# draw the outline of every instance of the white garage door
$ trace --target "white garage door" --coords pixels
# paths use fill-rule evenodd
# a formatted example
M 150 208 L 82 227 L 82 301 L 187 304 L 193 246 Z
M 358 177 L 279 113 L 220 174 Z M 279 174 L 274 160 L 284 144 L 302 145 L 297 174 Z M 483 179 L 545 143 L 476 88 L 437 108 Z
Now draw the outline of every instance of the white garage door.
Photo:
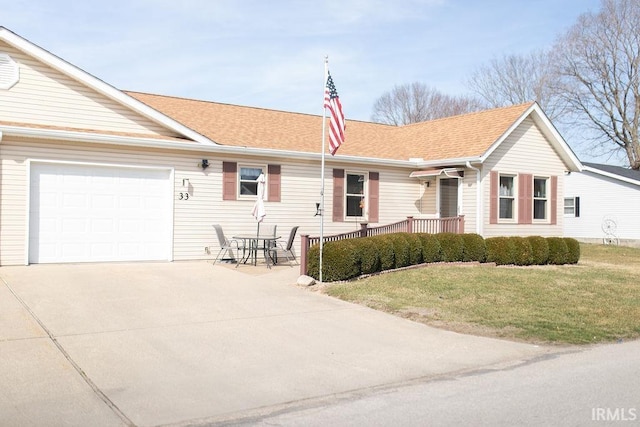
M 33 163 L 31 167 L 29 250 L 29 263 L 125 261 L 169 260 L 171 255 L 172 202 L 169 170 L 60 164 Z

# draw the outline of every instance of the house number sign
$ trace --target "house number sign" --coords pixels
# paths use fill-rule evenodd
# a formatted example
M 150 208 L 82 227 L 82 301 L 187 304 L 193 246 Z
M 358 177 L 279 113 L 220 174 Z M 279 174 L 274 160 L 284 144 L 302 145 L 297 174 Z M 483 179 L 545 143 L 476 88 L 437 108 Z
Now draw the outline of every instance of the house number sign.
M 189 199 L 189 197 L 190 197 L 188 192 L 180 192 L 178 196 L 179 200 L 185 200 L 185 201 Z

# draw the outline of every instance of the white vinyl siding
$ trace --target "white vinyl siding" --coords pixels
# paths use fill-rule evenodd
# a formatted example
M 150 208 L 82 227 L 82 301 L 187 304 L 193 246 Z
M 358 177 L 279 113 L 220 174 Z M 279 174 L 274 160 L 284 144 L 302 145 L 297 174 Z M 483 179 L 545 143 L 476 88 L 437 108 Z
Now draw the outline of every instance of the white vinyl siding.
M 564 173 L 566 167 L 555 151 L 547 141 L 532 119 L 528 118 L 523 121 L 489 157 L 483 166 L 483 233 L 484 237 L 514 235 L 525 236 L 529 235 L 562 236 L 564 181 Z M 489 224 L 490 196 L 490 173 L 493 169 L 503 175 L 516 175 L 515 183 L 517 187 L 517 175 L 522 173 L 537 176 L 557 176 L 557 209 L 556 214 L 557 224 L 541 223 L 526 224 L 508 223 Z
M 178 136 L 159 125 L 135 113 L 130 109 L 98 93 L 78 82 L 32 58 L 0 42 L 0 52 L 7 54 L 20 65 L 20 81 L 8 90 L 0 90 L 0 116 L 3 121 L 30 124 L 64 127 L 155 135 Z
M 476 212 L 478 200 L 477 199 L 477 171 L 470 169 L 466 169 L 464 172 L 464 176 L 460 190 L 462 193 L 462 203 L 460 207 L 460 214 L 464 215 L 465 233 L 477 233 L 478 231 L 476 227 L 477 221 L 477 216 Z
M 640 208 L 640 186 L 604 176 L 587 171 L 579 172 L 573 172 L 565 178 L 567 197 L 580 197 L 580 217 L 574 217 L 564 216 L 564 235 L 580 239 L 587 239 L 601 242 L 605 235 L 602 225 L 604 218 L 613 219 L 616 223 L 616 236 L 622 240 L 640 240 L 640 220 L 638 220 L 638 212 Z
M 0 149 L 0 265 L 23 265 L 27 257 L 27 232 L 28 178 L 27 159 L 113 164 L 174 169 L 173 198 L 173 260 L 187 260 L 208 259 L 212 256 L 205 252 L 208 247 L 215 255 L 218 245 L 212 225 L 219 222 L 228 235 L 255 232 L 257 224 L 251 213 L 254 200 L 222 201 L 222 161 L 229 161 L 241 164 L 279 164 L 281 168 L 281 202 L 265 202 L 266 216 L 261 227 L 278 226 L 278 233 L 285 239 L 292 226 L 300 226 L 294 247 L 299 255 L 300 234 L 319 235 L 320 218 L 315 215 L 315 203 L 320 201 L 319 164 L 267 158 L 215 158 L 210 154 L 200 152 L 186 153 L 164 150 L 147 150 L 99 145 L 32 141 L 4 136 Z M 355 165 L 355 170 L 368 170 L 379 172 L 379 223 L 372 226 L 400 221 L 409 216 L 419 216 L 418 206 L 421 190 L 419 181 L 409 177 L 410 169 L 373 168 L 363 165 Z M 326 235 L 360 229 L 360 221 L 332 222 L 330 214 L 324 218 L 324 230 Z M 331 169 L 335 166 L 328 163 L 325 187 L 325 204 L 330 213 L 332 195 Z M 186 191 L 182 184 L 184 178 L 189 179 L 189 198 L 180 200 L 178 196 Z M 197 165 L 202 158 L 208 158 L 211 166 L 204 171 Z

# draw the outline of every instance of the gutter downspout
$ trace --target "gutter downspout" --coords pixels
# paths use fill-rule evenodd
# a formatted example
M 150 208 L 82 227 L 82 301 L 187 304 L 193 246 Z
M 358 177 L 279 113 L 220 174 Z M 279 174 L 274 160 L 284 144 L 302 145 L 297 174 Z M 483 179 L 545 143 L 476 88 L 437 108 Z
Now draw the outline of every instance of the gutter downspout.
M 482 214 L 483 210 L 482 201 L 482 197 L 481 178 L 480 174 L 481 170 L 471 165 L 470 161 L 466 161 L 466 167 L 475 171 L 476 171 L 476 230 L 476 234 L 482 235 L 482 220 L 483 216 Z

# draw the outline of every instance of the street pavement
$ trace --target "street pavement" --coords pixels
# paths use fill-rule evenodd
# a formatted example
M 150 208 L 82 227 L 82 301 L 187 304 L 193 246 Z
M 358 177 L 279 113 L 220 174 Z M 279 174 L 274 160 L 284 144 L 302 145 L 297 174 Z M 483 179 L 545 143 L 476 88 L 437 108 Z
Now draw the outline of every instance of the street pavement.
M 322 402 L 308 402 L 304 405 L 284 409 L 268 416 L 241 419 L 225 424 L 229 426 L 304 426 L 308 427 L 333 426 L 434 426 L 567 426 L 640 425 L 640 340 L 631 342 L 602 345 L 542 356 L 508 368 L 489 368 L 375 390 L 363 395 L 356 394 Z
M 465 335 L 441 330 L 339 300 L 296 286 L 298 267 L 281 266 L 269 270 L 251 266 L 232 267 L 204 262 L 178 262 L 11 266 L 0 268 L 0 426 L 109 426 L 212 425 L 249 419 L 256 420 L 316 402 L 332 402 L 345 396 L 361 395 L 414 382 L 426 382 L 485 369 L 503 369 L 567 350 Z

